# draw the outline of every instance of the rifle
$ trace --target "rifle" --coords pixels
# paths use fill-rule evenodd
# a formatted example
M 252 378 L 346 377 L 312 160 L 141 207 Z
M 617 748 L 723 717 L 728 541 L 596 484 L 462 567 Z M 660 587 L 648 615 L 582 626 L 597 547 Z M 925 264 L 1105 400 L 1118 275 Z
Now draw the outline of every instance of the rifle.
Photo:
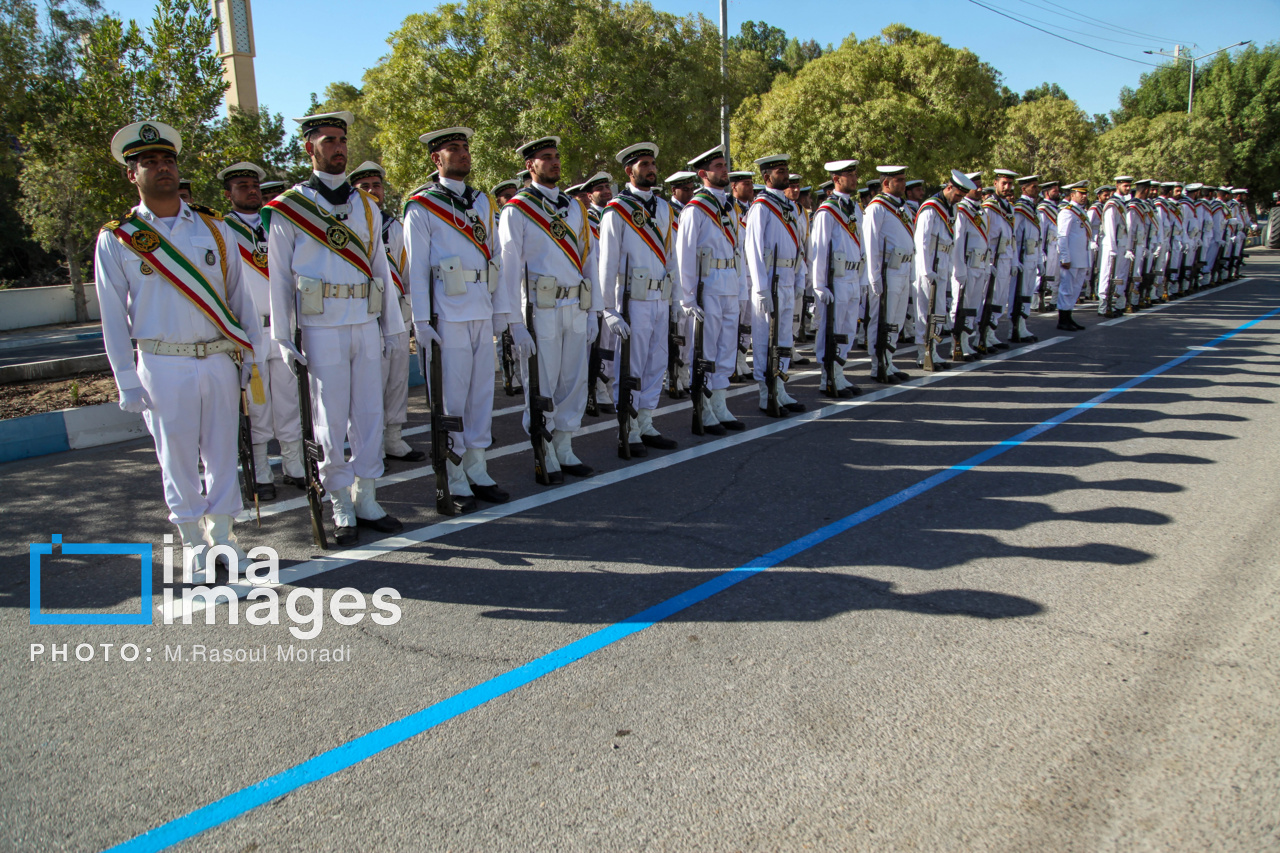
M 932 267 L 932 274 L 929 287 L 929 305 L 926 314 L 927 329 L 925 347 L 923 358 L 925 370 L 933 372 L 940 368 L 935 365 L 934 354 L 936 344 L 940 340 L 942 327 L 946 315 L 936 313 L 938 285 L 937 281 L 938 263 L 938 245 L 939 239 L 935 235 L 934 242 Z
M 319 476 L 318 465 L 325 458 L 322 445 L 315 440 L 311 394 L 309 384 L 309 369 L 300 362 L 295 362 L 295 373 L 298 382 L 299 404 L 306 485 L 314 541 L 323 551 L 329 548 L 323 521 L 323 500 L 326 493 Z M 299 325 L 295 330 L 294 341 L 296 350 L 302 352 L 302 331 Z
M 781 358 L 791 356 L 791 348 L 779 346 L 779 286 L 777 270 L 777 249 L 775 246 L 771 263 L 770 286 L 771 299 L 773 303 L 769 321 L 769 333 L 765 374 L 767 391 L 767 412 L 770 417 L 784 417 L 779 401 L 778 388 L 778 380 L 786 381 L 789 377 L 781 368 Z
M 968 319 L 977 315 L 976 309 L 966 307 L 966 298 L 968 287 L 969 271 L 968 267 L 969 259 L 968 247 L 969 243 L 969 234 L 967 233 L 964 247 L 965 269 L 965 274 L 959 284 L 955 307 L 955 319 L 953 327 L 953 361 L 963 356 L 962 336 L 969 332 Z
M 887 293 L 888 289 L 887 272 L 887 241 L 882 241 L 882 246 L 880 267 L 882 288 L 879 298 L 879 320 L 876 345 L 877 353 L 877 380 L 881 383 L 889 382 L 888 375 L 890 334 L 897 331 L 897 327 L 889 325 Z
M 619 350 L 618 377 L 619 397 L 617 408 L 618 434 L 618 454 L 621 459 L 628 460 L 632 459 L 629 439 L 631 419 L 639 417 L 634 407 L 632 393 L 640 389 L 640 381 L 631 373 L 631 359 L 632 351 L 630 334 L 625 340 L 619 336 L 618 346 Z M 629 309 L 631 284 L 629 276 L 629 256 L 624 266 L 623 289 L 621 307 L 621 314 L 625 323 L 630 324 L 630 313 Z
M 1028 315 L 1022 313 L 1023 306 L 1027 303 L 1022 293 L 1024 276 L 1025 252 L 1025 236 L 1018 240 L 1018 266 L 1012 300 L 1011 320 L 1013 327 L 1011 342 L 1021 342 L 1021 337 L 1018 333 L 1017 326 L 1019 319 L 1028 319 Z
M 240 396 L 241 407 L 239 417 L 238 450 L 241 472 L 241 485 L 242 499 L 246 506 L 251 503 L 255 508 L 257 527 L 261 526 L 260 507 L 256 483 L 256 468 L 252 448 L 252 436 L 247 392 L 242 388 Z
M 702 400 L 712 398 L 712 393 L 706 386 L 706 375 L 715 371 L 715 363 L 706 359 L 704 352 L 704 320 L 694 315 L 694 336 L 691 375 L 692 417 L 692 433 L 699 436 L 705 434 L 702 410 Z M 699 259 L 699 276 L 696 289 L 696 304 L 702 310 L 704 283 L 703 266 Z
M 679 379 L 684 363 L 680 356 L 680 349 L 686 344 L 686 337 L 680 333 L 681 319 L 676 319 L 670 315 L 675 311 L 673 306 L 669 310 L 668 338 L 667 394 L 670 399 L 681 399 L 685 396 L 685 392 L 679 388 Z
M 809 292 L 811 288 L 806 288 L 802 295 L 799 316 L 799 325 L 795 341 L 797 343 L 807 341 L 810 337 L 810 330 L 806 330 L 807 322 L 809 318 L 809 310 L 814 306 L 814 296 Z
M 986 346 L 986 333 L 994 329 L 993 315 L 1002 310 L 1003 306 L 993 304 L 994 287 L 996 280 L 1002 237 L 997 239 L 996 249 L 993 255 L 992 265 L 978 326 L 979 341 L 976 348 L 979 353 L 985 355 L 992 351 Z
M 837 336 L 835 332 L 835 316 L 836 310 L 834 260 L 833 255 L 834 247 L 833 240 L 828 246 L 827 277 L 827 285 L 832 295 L 832 301 L 824 307 L 824 349 L 822 358 L 826 377 L 824 395 L 833 398 L 839 396 L 834 377 L 834 369 L 836 364 L 844 365 L 847 361 L 839 356 L 837 345 L 849 342 L 847 334 Z
M 509 329 L 504 329 L 501 335 L 501 364 L 503 376 L 503 388 L 506 396 L 513 396 L 524 390 L 516 384 L 516 367 L 514 355 L 514 341 Z
M 426 386 L 426 394 L 431 413 L 430 421 L 431 437 L 431 461 L 435 482 L 436 509 L 441 515 L 452 516 L 457 512 L 449 489 L 447 461 L 460 466 L 462 459 L 454 450 L 451 432 L 461 432 L 463 428 L 462 416 L 446 416 L 444 406 L 442 351 L 440 344 L 433 340 L 430 346 L 430 361 L 429 380 Z M 434 273 L 429 274 L 428 293 L 429 321 L 432 328 L 439 332 L 439 323 L 434 300 Z M 426 360 L 425 348 L 421 356 Z
M 540 370 L 538 361 L 539 355 L 535 352 L 526 359 L 527 369 L 527 394 L 530 424 L 530 438 L 534 456 L 536 482 L 541 485 L 552 485 L 546 464 L 545 445 L 554 439 L 547 427 L 545 415 L 554 411 L 553 401 L 548 397 L 540 396 Z M 528 267 L 526 263 L 524 275 L 525 299 L 525 321 L 527 329 L 533 329 L 533 298 L 528 292 L 529 283 Z
M 590 349 L 588 367 L 588 397 L 585 412 L 588 416 L 596 417 L 604 411 L 608 412 L 607 405 L 602 407 L 597 397 L 597 383 L 603 373 L 603 361 L 612 361 L 614 357 L 614 351 L 602 347 L 600 341 L 604 328 L 602 314 L 596 320 L 599 327 L 596 338 Z

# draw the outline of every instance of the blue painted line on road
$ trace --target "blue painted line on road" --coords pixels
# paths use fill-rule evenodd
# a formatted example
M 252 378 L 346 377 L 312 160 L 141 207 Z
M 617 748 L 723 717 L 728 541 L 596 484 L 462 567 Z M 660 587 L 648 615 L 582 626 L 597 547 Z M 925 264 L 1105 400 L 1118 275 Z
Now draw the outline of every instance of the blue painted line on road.
M 991 447 L 916 484 L 680 594 L 494 678 L 341 745 L 111 848 L 107 853 L 163 850 L 244 815 L 257 807 L 348 768 L 577 661 L 672 616 L 902 504 L 1025 443 L 1115 397 L 1202 354 L 1203 350 L 1191 350 Z M 1206 346 L 1213 347 L 1280 313 L 1278 307 L 1210 341 Z

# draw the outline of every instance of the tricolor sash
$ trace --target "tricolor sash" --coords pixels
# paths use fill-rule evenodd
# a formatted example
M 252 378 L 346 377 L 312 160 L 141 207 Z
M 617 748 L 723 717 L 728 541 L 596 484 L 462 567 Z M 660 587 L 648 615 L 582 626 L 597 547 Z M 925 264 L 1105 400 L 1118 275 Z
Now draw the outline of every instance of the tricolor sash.
M 984 217 L 976 215 L 981 210 L 972 210 L 964 204 L 959 204 L 957 209 L 973 226 L 980 234 L 985 242 L 988 240 L 988 236 Z
M 264 209 L 284 216 L 300 230 L 347 261 L 367 278 L 373 278 L 372 265 L 369 249 L 349 227 L 320 208 L 295 187 L 288 190 L 266 204 Z M 365 207 L 371 242 L 373 238 L 372 208 L 364 191 L 359 192 Z
M 688 204 L 703 212 L 711 218 L 732 246 L 736 248 L 736 240 L 735 231 L 731 226 L 733 214 L 726 208 L 722 207 L 719 201 L 711 191 L 704 188 L 696 193 Z
M 249 351 L 253 349 L 246 332 L 227 304 L 225 298 L 225 244 L 213 221 L 204 213 L 199 214 L 213 235 L 223 255 L 223 285 L 221 291 L 202 273 L 197 265 L 191 261 L 166 238 L 138 216 L 135 209 L 123 220 L 106 223 L 104 229 L 112 232 L 121 244 L 172 285 L 196 307 L 226 337 L 239 346 Z
M 671 226 L 669 222 L 667 234 L 663 236 L 657 229 L 655 217 L 650 216 L 639 202 L 629 196 L 621 195 L 606 203 L 606 211 L 612 210 L 619 214 L 621 218 L 645 243 L 657 257 L 664 270 L 667 263 L 666 251 L 670 244 Z M 670 214 L 674 220 L 674 211 Z
M 1092 235 L 1092 228 L 1083 210 L 1077 205 L 1073 203 L 1068 203 L 1068 209 L 1072 214 L 1078 218 L 1084 227 L 1086 234 L 1086 239 L 1091 241 Z
M 599 240 L 601 215 L 603 210 L 593 206 L 588 208 L 588 221 L 593 239 Z
M 835 201 L 829 199 L 822 202 L 815 213 L 815 221 L 818 213 L 826 212 L 831 215 L 848 234 L 861 251 L 861 242 L 858 233 L 856 220 L 852 217 L 846 217 Z
M 1039 224 L 1035 209 L 1030 202 L 1025 202 L 1020 199 L 1015 203 L 1014 208 L 1015 214 L 1020 213 L 1033 224 L 1038 228 Z
M 240 256 L 245 263 L 246 268 L 252 269 L 264 278 L 269 278 L 269 268 L 268 255 L 265 249 L 260 248 L 258 237 L 249 226 L 233 215 L 223 218 L 225 222 L 234 234 Z
M 795 229 L 784 213 L 775 202 L 767 197 L 767 193 L 762 193 L 753 200 L 752 206 L 760 205 L 773 214 L 783 226 L 785 230 L 792 240 L 798 255 L 800 251 L 800 241 Z
M 1014 223 L 1014 214 L 1012 209 L 1006 214 L 1002 205 L 999 201 L 994 198 L 989 198 L 983 202 L 982 206 L 984 210 L 992 212 L 1001 218 L 1012 228 Z
M 458 233 L 465 237 L 484 257 L 486 262 L 492 259 L 492 253 L 488 245 L 488 239 L 491 229 L 487 229 L 475 214 L 474 210 L 465 206 L 464 202 L 451 194 L 431 187 L 411 196 L 405 205 L 416 202 Z
M 902 204 L 900 208 L 890 197 L 883 193 L 879 193 L 869 204 L 868 207 L 876 205 L 882 206 L 891 211 L 894 215 L 904 226 L 909 234 L 914 234 L 914 229 L 913 222 L 905 213 L 906 204 Z
M 929 198 L 921 204 L 919 212 L 917 213 L 916 220 L 918 222 L 925 209 L 929 208 L 937 212 L 946 226 L 948 235 L 954 237 L 954 224 L 951 215 L 939 201 L 935 198 Z
M 568 225 L 565 218 L 556 213 L 547 213 L 546 204 L 540 196 L 526 187 L 507 203 L 526 216 L 556 244 L 578 271 L 582 274 L 585 264 L 585 256 L 589 248 L 590 230 L 585 204 L 579 201 L 583 214 L 583 228 L 581 234 L 575 234 Z

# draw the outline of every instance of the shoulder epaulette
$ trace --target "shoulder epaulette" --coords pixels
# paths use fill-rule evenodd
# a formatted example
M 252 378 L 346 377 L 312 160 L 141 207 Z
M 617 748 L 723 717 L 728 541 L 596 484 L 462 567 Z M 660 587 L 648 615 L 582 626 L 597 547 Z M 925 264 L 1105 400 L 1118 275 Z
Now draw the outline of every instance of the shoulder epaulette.
M 198 203 L 192 202 L 187 202 L 188 207 L 197 212 L 219 221 L 224 220 L 224 215 L 220 212 Z

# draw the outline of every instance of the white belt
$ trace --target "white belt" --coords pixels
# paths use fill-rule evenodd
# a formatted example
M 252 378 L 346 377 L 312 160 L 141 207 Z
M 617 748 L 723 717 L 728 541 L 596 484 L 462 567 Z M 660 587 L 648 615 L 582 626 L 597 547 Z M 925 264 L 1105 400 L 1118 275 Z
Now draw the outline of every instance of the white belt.
M 138 351 L 159 355 L 178 356 L 202 358 L 219 353 L 232 353 L 240 348 L 237 344 L 225 338 L 217 340 L 190 344 L 184 343 L 172 343 L 151 339 L 141 339 L 137 341 Z
M 323 286 L 323 297 L 344 299 L 349 298 L 367 298 L 369 287 L 367 283 L 355 285 L 325 283 Z
M 579 297 L 579 286 L 566 287 L 560 286 L 556 286 L 555 297 L 558 300 Z M 530 288 L 529 298 L 536 303 L 536 291 Z
M 487 270 L 475 270 L 463 268 L 457 271 L 463 282 L 487 282 Z M 438 267 L 433 267 L 432 271 L 436 278 L 442 278 L 442 270 Z
M 776 264 L 778 268 L 793 268 L 796 266 L 798 258 L 776 258 Z
M 712 258 L 710 262 L 711 269 L 718 270 L 733 268 L 735 267 L 735 261 L 732 259 L 726 259 Z

